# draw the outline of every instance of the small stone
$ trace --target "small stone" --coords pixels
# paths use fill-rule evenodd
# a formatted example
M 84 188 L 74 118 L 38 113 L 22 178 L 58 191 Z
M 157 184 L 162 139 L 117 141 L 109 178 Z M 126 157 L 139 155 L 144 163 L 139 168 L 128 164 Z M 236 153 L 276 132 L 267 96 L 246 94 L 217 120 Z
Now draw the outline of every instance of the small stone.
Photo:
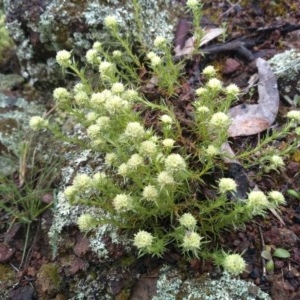
M 236 60 L 231 58 L 227 58 L 229 59 L 226 59 L 223 69 L 223 74 L 228 75 L 235 73 L 239 68 L 242 65 Z
M 3 263 L 9 261 L 11 257 L 12 257 L 15 252 L 15 249 L 9 247 L 8 245 L 1 243 L 0 246 L 0 263 Z

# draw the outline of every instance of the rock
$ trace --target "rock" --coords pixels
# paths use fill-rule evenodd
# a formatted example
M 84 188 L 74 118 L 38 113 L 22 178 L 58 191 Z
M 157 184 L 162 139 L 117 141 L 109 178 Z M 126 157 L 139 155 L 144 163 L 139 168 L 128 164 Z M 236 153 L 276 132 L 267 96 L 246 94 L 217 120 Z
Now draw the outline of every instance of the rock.
M 7 175 L 11 174 L 18 169 L 20 149 L 23 136 L 26 136 L 29 129 L 29 120 L 31 116 L 38 115 L 42 115 L 44 109 L 43 107 L 32 102 L 28 103 L 25 99 L 12 96 L 7 96 L 0 91 L 0 170 L 3 175 Z
M 279 247 L 290 248 L 296 245 L 299 240 L 298 236 L 291 230 L 287 228 L 283 228 L 271 227 L 273 228 L 269 231 L 264 233 L 264 236 L 266 244 L 268 244 L 272 243 L 274 246 Z
M 33 287 L 29 285 L 28 285 L 21 287 L 16 289 L 16 290 L 11 291 L 9 300 L 31 300 L 36 299 L 35 296 L 35 292 Z
M 239 68 L 242 65 L 236 60 L 231 58 L 227 58 L 229 59 L 226 59 L 223 69 L 223 74 L 228 75 L 235 73 Z
M 281 95 L 286 101 L 292 105 L 299 105 L 300 101 L 300 83 L 298 79 L 300 72 L 300 52 L 294 49 L 292 49 L 276 55 L 269 60 L 270 65 L 278 79 L 279 90 Z
M 59 268 L 56 264 L 52 263 L 50 263 L 42 265 L 38 272 L 37 277 L 36 283 L 37 287 L 37 290 L 43 294 L 39 295 L 42 299 L 46 299 L 45 296 L 48 296 L 47 300 L 48 299 L 58 293 L 62 279 L 59 273 Z
M 11 0 L 4 0 L 7 17 L 7 27 L 17 46 L 17 55 L 20 61 L 23 76 L 33 83 L 40 82 L 55 83 L 62 75 L 60 70 L 54 59 L 57 51 L 62 49 L 71 50 L 79 57 L 84 57 L 86 52 L 91 46 L 94 40 L 102 41 L 108 39 L 107 31 L 104 29 L 103 22 L 106 16 L 113 15 L 117 17 L 120 28 L 124 28 L 134 44 L 137 40 L 137 29 L 134 21 L 134 9 L 131 1 L 113 0 L 115 1 L 77 0 L 66 1 L 62 0 L 21 0 L 17 1 Z M 174 1 L 169 0 L 147 1 L 149 0 L 139 1 L 141 14 L 140 18 L 143 22 L 142 40 L 151 47 L 153 39 L 157 36 L 172 37 L 176 16 L 179 11 Z
M 0 263 L 3 263 L 9 261 L 10 259 L 13 255 L 15 253 L 15 249 L 9 247 L 9 246 L 2 243 L 0 243 Z

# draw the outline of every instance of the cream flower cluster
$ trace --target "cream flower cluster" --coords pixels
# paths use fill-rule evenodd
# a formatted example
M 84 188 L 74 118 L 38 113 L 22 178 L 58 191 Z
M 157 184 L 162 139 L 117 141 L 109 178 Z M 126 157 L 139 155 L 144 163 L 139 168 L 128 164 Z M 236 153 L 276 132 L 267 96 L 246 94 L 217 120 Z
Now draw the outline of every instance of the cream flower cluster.
M 169 154 L 171 155 L 167 156 L 164 163 L 165 163 L 165 169 L 169 172 L 171 173 L 184 171 L 186 168 L 186 163 L 182 156 L 179 154 Z
M 41 117 L 37 116 L 32 116 L 29 122 L 29 124 L 30 128 L 35 131 L 41 130 L 47 128 L 49 124 L 48 120 L 46 120 Z
M 142 195 L 144 199 L 146 199 L 148 201 L 155 201 L 158 197 L 159 193 L 155 186 L 151 185 L 148 185 L 144 187 Z
M 193 231 L 187 231 L 183 238 L 182 247 L 184 251 L 191 251 L 195 252 L 196 251 L 200 248 L 201 244 L 201 241 L 202 237 L 197 233 Z
M 196 226 L 197 222 L 194 216 L 190 213 L 184 213 L 179 219 L 179 221 L 180 225 L 190 230 L 194 230 Z
M 141 230 L 139 232 L 134 235 L 134 239 L 133 243 L 137 248 L 141 250 L 146 249 L 152 246 L 154 239 L 153 235 L 147 231 Z
M 244 259 L 238 254 L 231 254 L 226 256 L 223 262 L 223 266 L 225 270 L 226 271 L 230 274 L 236 276 L 240 274 L 246 270 L 246 264 Z
M 143 126 L 138 122 L 129 122 L 126 127 L 124 132 L 124 136 L 131 139 L 141 139 L 145 134 L 145 130 Z
M 261 191 L 251 191 L 248 196 L 248 200 L 247 201 L 246 206 L 249 210 L 252 215 L 262 215 L 266 212 L 264 211 L 270 207 L 270 203 L 267 198 L 265 194 Z
M 147 55 L 147 57 L 150 61 L 151 66 L 154 67 L 155 67 L 161 64 L 162 60 L 157 54 L 153 52 L 149 52 Z
M 114 29 L 116 28 L 118 24 L 117 19 L 116 17 L 112 15 L 109 15 L 105 17 L 104 22 L 105 26 L 110 29 Z
M 235 181 L 233 179 L 229 178 L 221 178 L 219 182 L 219 192 L 223 194 L 228 192 L 232 192 L 236 191 L 237 187 L 237 185 Z
M 132 199 L 129 195 L 123 194 L 118 194 L 113 200 L 113 205 L 116 211 L 118 212 L 127 211 L 132 209 Z
M 59 65 L 65 68 L 70 66 L 71 64 L 71 53 L 69 51 L 65 50 L 61 50 L 57 52 L 56 56 L 56 60 Z
M 91 214 L 82 214 L 77 220 L 77 224 L 81 232 L 85 232 L 95 228 L 96 224 L 95 219 Z

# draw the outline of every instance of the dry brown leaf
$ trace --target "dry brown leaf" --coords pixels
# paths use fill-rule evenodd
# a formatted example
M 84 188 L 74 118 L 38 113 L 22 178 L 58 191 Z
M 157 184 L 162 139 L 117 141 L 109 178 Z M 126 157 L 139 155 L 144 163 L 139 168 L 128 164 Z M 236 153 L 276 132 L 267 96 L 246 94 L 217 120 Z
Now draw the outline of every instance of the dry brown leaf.
M 181 48 L 180 45 L 178 45 L 174 48 L 175 56 L 176 57 L 178 56 L 189 55 L 193 53 L 195 49 L 194 45 L 195 41 L 195 37 L 193 36 L 191 37 L 185 41 L 185 43 L 184 47 Z M 210 41 L 223 34 L 224 30 L 223 28 L 211 28 L 209 29 L 204 29 L 205 34 L 204 35 L 201 40 L 200 45 L 201 46 L 205 45 L 206 44 Z
M 279 95 L 276 78 L 269 65 L 268 62 L 260 58 L 259 57 L 256 61 L 259 76 L 258 91 L 259 97 L 258 104 L 242 104 L 234 107 L 229 110 L 229 115 L 232 119 L 231 124 L 228 130 L 229 137 L 253 135 L 263 131 L 270 127 L 275 120 L 278 112 L 279 102 Z

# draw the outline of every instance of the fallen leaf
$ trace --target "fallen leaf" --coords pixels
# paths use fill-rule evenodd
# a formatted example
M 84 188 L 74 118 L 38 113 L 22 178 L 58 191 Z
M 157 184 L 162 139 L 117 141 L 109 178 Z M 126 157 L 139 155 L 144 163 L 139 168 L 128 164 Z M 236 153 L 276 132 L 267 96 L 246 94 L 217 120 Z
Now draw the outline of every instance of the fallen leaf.
M 269 65 L 268 62 L 260 58 L 256 60 L 259 78 L 258 89 L 259 98 L 257 104 L 241 104 L 230 109 L 228 114 L 232 120 L 228 130 L 228 135 L 231 137 L 252 135 L 263 131 L 269 128 L 275 120 L 278 112 L 279 102 L 279 95 L 276 78 Z
M 175 49 L 174 47 L 175 57 L 186 55 L 189 55 L 193 53 L 195 49 L 194 45 L 195 41 L 195 37 L 193 36 L 188 39 L 185 42 L 184 46 L 181 48 L 180 44 L 176 45 Z M 206 44 L 210 41 L 223 34 L 224 30 L 223 28 L 210 28 L 208 29 L 204 29 L 205 34 L 204 35 L 201 40 L 200 45 L 201 46 L 205 45 Z

